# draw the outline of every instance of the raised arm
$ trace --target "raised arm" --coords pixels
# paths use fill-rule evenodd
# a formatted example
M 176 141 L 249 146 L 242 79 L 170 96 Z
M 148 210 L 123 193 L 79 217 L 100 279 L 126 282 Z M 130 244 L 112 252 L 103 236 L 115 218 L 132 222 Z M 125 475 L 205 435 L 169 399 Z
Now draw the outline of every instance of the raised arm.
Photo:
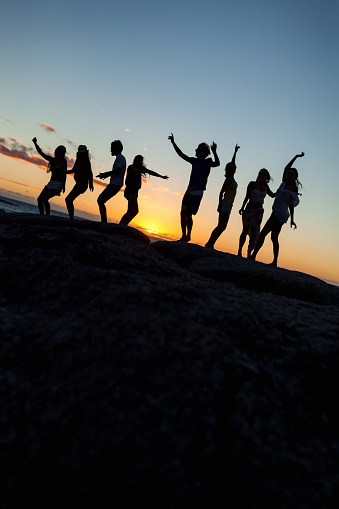
M 236 144 L 234 152 L 232 159 L 232 162 L 235 163 L 237 151 L 241 148 L 240 147 L 238 144 Z
M 212 165 L 210 166 L 215 167 L 221 166 L 220 165 L 220 161 L 216 151 L 217 147 L 217 145 L 214 141 L 211 146 L 211 150 L 213 154 L 214 158 L 214 161 Z
M 174 136 L 172 132 L 171 135 L 167 137 L 171 142 L 177 154 L 183 159 L 188 162 L 191 162 L 189 157 L 181 151 L 177 145 L 174 140 Z
M 304 156 L 304 152 L 300 152 L 302 153 L 295 155 L 292 159 L 285 167 L 285 168 L 284 172 L 292 167 L 293 164 L 298 157 L 302 157 Z
M 48 161 L 50 161 L 54 158 L 53 157 L 44 153 L 39 146 L 37 142 L 37 138 L 35 136 L 32 140 L 34 144 L 36 149 L 40 156 L 41 156 Z

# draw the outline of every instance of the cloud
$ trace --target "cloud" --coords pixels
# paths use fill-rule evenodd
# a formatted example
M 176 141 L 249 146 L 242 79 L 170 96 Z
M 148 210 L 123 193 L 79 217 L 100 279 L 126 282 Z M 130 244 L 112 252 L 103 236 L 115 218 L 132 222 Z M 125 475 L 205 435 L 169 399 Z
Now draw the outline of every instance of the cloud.
M 27 162 L 35 165 L 45 170 L 48 166 L 48 162 L 42 158 L 31 154 L 33 150 L 33 147 L 26 146 L 14 138 L 10 137 L 10 143 L 6 142 L 6 138 L 2 137 L 0 139 L 0 154 L 9 157 Z
M 12 137 L 9 137 L 10 142 L 6 141 L 6 137 L 0 137 L 0 154 L 5 156 L 24 161 L 28 163 L 33 164 L 44 170 L 46 170 L 48 166 L 48 161 L 38 156 L 32 154 L 36 149 L 30 146 L 26 146 L 16 139 Z M 71 156 L 66 157 L 69 166 L 74 164 L 74 158 Z M 53 154 L 47 151 L 47 155 L 53 156 Z
M 182 198 L 184 195 L 184 193 L 180 192 L 171 191 L 169 188 L 165 187 L 160 187 L 150 186 L 152 185 L 148 182 L 147 181 L 147 185 L 151 187 L 148 188 L 152 191 L 156 191 L 173 195 L 178 196 Z
M 16 139 L 12 137 L 9 137 L 10 142 L 6 141 L 6 137 L 0 137 L 0 155 L 23 161 L 27 163 L 33 164 L 44 170 L 46 170 L 48 166 L 48 161 L 38 156 L 32 155 L 33 151 L 36 149 L 30 146 L 26 146 Z M 97 179 L 93 179 L 94 184 L 102 187 L 106 187 L 107 183 Z M 73 156 L 66 157 L 67 161 L 69 167 L 73 166 L 75 160 Z M 53 156 L 52 152 L 47 152 L 48 155 Z
M 11 183 L 28 188 L 32 189 L 37 190 L 39 191 L 40 189 L 30 185 L 21 183 L 16 181 L 14 181 L 1 177 L 0 176 L 0 180 L 2 180 Z M 14 194 L 18 194 L 20 193 L 16 193 Z
M 131 132 L 131 129 L 129 128 L 125 128 L 124 131 L 127 132 Z
M 97 185 L 103 187 L 107 187 L 108 183 L 101 180 L 99 180 L 95 178 L 93 180 L 94 185 Z M 123 193 L 124 191 L 125 190 L 121 188 L 119 191 L 119 192 Z
M 68 139 L 64 140 L 75 150 L 77 150 L 78 147 L 76 143 L 71 140 Z
M 1 114 L 0 117 L 1 118 L 5 121 L 12 124 L 12 125 L 16 125 L 15 124 L 11 119 L 3 117 Z
M 56 131 L 53 127 L 49 125 L 44 123 L 40 123 L 40 125 L 45 131 L 50 132 L 56 132 Z

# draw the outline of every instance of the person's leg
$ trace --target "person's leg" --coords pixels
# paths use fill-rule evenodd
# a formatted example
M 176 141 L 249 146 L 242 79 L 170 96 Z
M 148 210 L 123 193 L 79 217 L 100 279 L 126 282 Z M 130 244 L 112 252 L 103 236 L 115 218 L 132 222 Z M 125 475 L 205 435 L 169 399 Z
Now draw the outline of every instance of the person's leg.
M 191 216 L 191 221 L 190 222 L 189 219 L 189 215 L 187 211 L 185 210 L 181 210 L 180 218 L 181 220 L 181 224 L 182 236 L 179 241 L 188 242 L 188 227 L 189 221 L 190 223 L 190 231 L 191 233 L 193 221 Z
M 70 219 L 74 219 L 74 207 L 73 202 L 79 195 L 83 193 L 83 192 L 76 184 L 71 191 L 65 199 L 66 204 Z
M 260 232 L 260 228 L 263 215 L 263 209 L 261 208 L 259 209 L 254 209 L 249 230 L 249 240 L 247 257 L 250 257 L 251 253 L 253 250 L 258 238 Z
M 193 221 L 192 214 L 188 213 L 187 214 L 186 221 L 187 229 L 186 242 L 189 242 L 191 239 L 191 233 L 193 225 Z
M 253 251 L 249 258 L 255 260 L 256 256 L 258 252 L 261 248 L 264 242 L 265 238 L 270 231 L 272 231 L 272 222 L 270 217 L 259 234 Z
M 229 218 L 230 213 L 220 212 L 219 211 L 219 215 L 218 224 L 214 230 L 213 230 L 209 239 L 205 246 L 205 247 L 209 248 L 214 249 L 214 245 L 216 241 L 220 236 L 227 226 Z
M 44 210 L 46 214 L 46 215 L 50 215 L 50 205 L 48 200 L 53 197 L 59 194 L 58 191 L 45 187 L 40 194 L 38 198 L 38 203 L 40 214 L 44 215 Z
M 245 210 L 242 215 L 243 229 L 241 234 L 239 238 L 239 245 L 238 252 L 238 256 L 242 256 L 242 249 L 246 240 L 246 236 L 248 235 L 250 227 L 250 225 L 248 221 L 248 215 L 246 210 Z
M 43 198 L 44 196 L 45 187 L 41 192 L 37 199 L 39 211 L 41 215 L 44 215 L 45 210 Z
M 103 222 L 107 222 L 107 213 L 105 203 L 111 198 L 117 194 L 120 189 L 120 187 L 115 185 L 109 184 L 99 196 L 97 200 L 101 217 L 101 221 Z
M 279 223 L 272 229 L 271 238 L 273 245 L 273 253 L 274 257 L 273 261 L 271 265 L 277 266 L 277 262 L 279 253 L 279 245 L 278 238 L 282 227 L 282 223 Z
M 126 213 L 123 216 L 120 221 L 120 224 L 123 224 L 128 225 L 132 220 L 138 213 L 138 211 L 139 213 L 137 196 L 135 195 L 129 194 L 127 200 L 128 198 L 128 209 Z

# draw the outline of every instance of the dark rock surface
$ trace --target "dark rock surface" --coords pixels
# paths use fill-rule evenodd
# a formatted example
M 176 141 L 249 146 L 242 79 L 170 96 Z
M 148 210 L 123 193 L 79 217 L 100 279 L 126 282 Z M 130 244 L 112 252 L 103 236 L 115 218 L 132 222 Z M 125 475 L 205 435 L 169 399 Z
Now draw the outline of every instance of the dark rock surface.
M 295 273 L 267 267 L 266 279 L 274 278 L 269 294 L 260 284 L 265 266 L 254 262 L 249 276 L 247 260 L 221 261 L 221 254 L 198 247 L 174 242 L 168 247 L 148 243 L 132 229 L 81 221 L 4 214 L 0 215 L 0 329 L 1 455 L 5 473 L 1 478 L 1 508 L 56 507 L 112 508 L 145 505 L 152 508 L 220 508 L 229 507 L 299 509 L 336 507 L 338 502 L 339 421 L 335 396 L 339 381 L 339 315 L 333 287 L 309 276 L 298 274 L 296 286 L 318 285 L 321 304 L 289 291 Z M 231 283 L 224 276 L 212 276 L 214 258 L 227 274 L 236 273 Z M 287 295 L 271 291 L 283 277 Z M 246 277 L 253 277 L 247 289 L 241 274 L 241 263 Z
M 334 305 L 339 306 L 339 289 L 315 277 L 302 273 L 264 264 L 219 251 L 207 249 L 197 245 L 192 245 L 179 242 L 158 241 L 152 245 L 157 251 L 192 272 L 220 282 L 230 282 L 247 289 L 251 290 L 268 292 L 296 299 L 327 305 Z

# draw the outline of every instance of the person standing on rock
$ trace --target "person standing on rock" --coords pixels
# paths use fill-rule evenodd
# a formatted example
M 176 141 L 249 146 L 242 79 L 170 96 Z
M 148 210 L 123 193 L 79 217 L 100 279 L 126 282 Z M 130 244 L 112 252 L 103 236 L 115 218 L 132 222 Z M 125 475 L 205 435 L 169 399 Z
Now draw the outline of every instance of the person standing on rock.
M 294 221 L 294 208 L 299 204 L 298 191 L 301 186 L 301 184 L 298 178 L 298 171 L 291 166 L 298 157 L 303 157 L 305 153 L 301 152 L 301 154 L 297 154 L 286 166 L 284 170 L 282 182 L 276 193 L 276 196 L 272 208 L 272 213 L 261 231 L 259 235 L 252 254 L 249 258 L 255 260 L 257 253 L 261 248 L 268 233 L 271 232 L 271 238 L 273 245 L 273 250 L 274 258 L 271 265 L 277 266 L 277 263 L 279 251 L 279 245 L 278 238 L 283 224 L 287 222 L 290 216 L 290 227 L 298 228 Z
M 59 196 L 61 192 L 65 192 L 65 187 L 67 167 L 67 161 L 65 157 L 66 149 L 62 144 L 56 148 L 53 156 L 45 154 L 38 145 L 36 136 L 32 140 L 39 155 L 49 162 L 48 166 L 47 173 L 51 173 L 51 178 L 49 183 L 44 188 L 37 199 L 39 210 L 41 215 L 50 215 L 50 208 L 49 199 L 55 196 Z
M 84 145 L 79 145 L 77 152 L 76 160 L 72 169 L 66 172 L 69 174 L 74 173 L 75 185 L 71 191 L 65 199 L 66 204 L 70 218 L 74 220 L 74 207 L 73 203 L 76 198 L 81 194 L 85 193 L 88 187 L 89 187 L 92 192 L 94 190 L 93 183 L 93 175 L 92 171 L 89 153 L 87 147 Z
M 124 177 L 126 170 L 126 162 L 125 158 L 122 154 L 123 146 L 120 140 L 116 140 L 111 143 L 111 152 L 112 156 L 117 156 L 113 164 L 113 167 L 111 171 L 100 173 L 97 177 L 101 179 L 104 179 L 110 176 L 110 182 L 104 190 L 99 196 L 97 200 L 99 207 L 102 222 L 107 222 L 107 213 L 105 203 L 119 192 L 124 182 Z
M 264 168 L 259 171 L 256 181 L 251 181 L 248 185 L 246 195 L 240 210 L 239 213 L 242 217 L 243 229 L 239 239 L 239 243 L 238 256 L 242 256 L 242 249 L 246 240 L 246 236 L 249 235 L 249 241 L 247 253 L 247 257 L 249 257 L 254 248 L 255 243 L 258 237 L 260 231 L 260 227 L 264 212 L 263 205 L 266 194 L 273 198 L 275 197 L 275 193 L 271 191 L 268 185 L 271 179 L 270 175 L 266 168 Z
M 196 150 L 196 157 L 190 157 L 184 154 L 175 143 L 173 133 L 168 138 L 171 142 L 176 152 L 181 158 L 190 163 L 192 166 L 189 184 L 182 201 L 181 216 L 181 222 L 182 236 L 179 241 L 188 242 L 191 240 L 191 233 L 193 225 L 193 217 L 198 211 L 200 204 L 207 182 L 211 167 L 218 167 L 220 164 L 219 158 L 216 152 L 217 146 L 215 142 L 212 143 L 211 148 L 214 157 L 214 161 L 209 157 L 210 153 L 210 146 L 206 143 L 200 143 Z
M 227 226 L 230 215 L 237 190 L 237 184 L 234 178 L 236 167 L 235 161 L 237 152 L 240 147 L 236 145 L 232 160 L 232 161 L 226 164 L 225 171 L 225 180 L 219 195 L 219 202 L 217 210 L 219 213 L 218 226 L 213 230 L 209 239 L 205 246 L 206 248 L 214 249 L 214 245 L 215 243 Z
M 125 198 L 128 200 L 128 209 L 121 219 L 120 224 L 128 225 L 133 218 L 138 214 L 138 192 L 141 187 L 142 183 L 142 177 L 145 177 L 147 174 L 162 178 L 163 179 L 168 179 L 168 176 L 164 176 L 154 171 L 147 169 L 144 163 L 144 159 L 142 155 L 137 155 L 134 159 L 133 164 L 128 166 L 127 171 L 126 181 L 125 183 L 126 187 L 124 193 Z

